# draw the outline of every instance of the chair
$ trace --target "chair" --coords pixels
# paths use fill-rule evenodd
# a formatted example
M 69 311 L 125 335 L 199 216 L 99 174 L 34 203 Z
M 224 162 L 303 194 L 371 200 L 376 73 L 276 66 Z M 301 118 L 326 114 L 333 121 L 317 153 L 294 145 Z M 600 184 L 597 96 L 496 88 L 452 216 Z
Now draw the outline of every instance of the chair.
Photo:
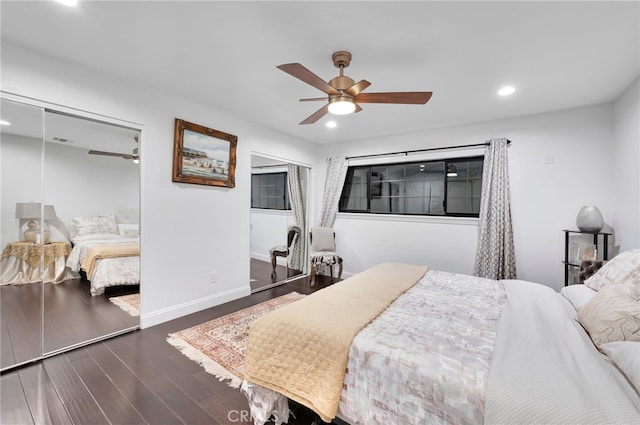
M 311 246 L 310 249 L 310 261 L 311 265 L 310 270 L 310 284 L 313 288 L 315 284 L 316 269 L 318 265 L 325 265 L 329 267 L 332 280 L 333 278 L 333 266 L 338 263 L 339 269 L 338 279 L 341 279 L 343 268 L 343 260 L 336 252 L 335 237 L 335 233 L 332 228 L 326 227 L 313 227 L 309 233 Z
M 272 270 L 271 277 L 273 281 L 276 277 L 277 257 L 283 257 L 287 258 L 296 235 L 299 236 L 301 231 L 299 226 L 289 226 L 287 236 L 287 245 L 281 245 L 274 247 L 269 250 L 271 259 Z

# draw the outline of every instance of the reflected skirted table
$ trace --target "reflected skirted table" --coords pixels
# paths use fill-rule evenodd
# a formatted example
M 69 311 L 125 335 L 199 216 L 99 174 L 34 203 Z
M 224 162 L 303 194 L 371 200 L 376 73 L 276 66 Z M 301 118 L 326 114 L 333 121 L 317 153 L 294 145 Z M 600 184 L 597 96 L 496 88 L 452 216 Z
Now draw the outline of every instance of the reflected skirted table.
M 21 241 L 8 243 L 0 256 L 0 285 L 34 283 L 40 281 L 58 283 L 67 278 L 66 267 L 66 259 L 71 251 L 71 245 L 66 242 L 56 242 L 41 244 Z

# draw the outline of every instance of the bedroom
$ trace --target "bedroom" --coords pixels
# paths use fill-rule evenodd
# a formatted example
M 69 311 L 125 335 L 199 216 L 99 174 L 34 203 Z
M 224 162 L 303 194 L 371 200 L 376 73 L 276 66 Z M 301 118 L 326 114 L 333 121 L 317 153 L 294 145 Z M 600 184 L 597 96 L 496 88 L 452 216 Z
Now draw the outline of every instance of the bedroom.
M 513 141 L 509 151 L 519 277 L 558 288 L 562 285 L 562 228 L 572 227 L 581 206 L 596 204 L 616 231 L 616 242 L 622 250 L 640 246 L 637 118 L 638 114 L 637 48 L 625 57 L 613 57 L 623 39 L 614 39 L 616 18 L 601 19 L 602 11 L 583 12 L 585 23 L 570 33 L 572 54 L 555 47 L 554 39 L 576 13 L 568 9 L 546 14 L 541 5 L 511 17 L 506 29 L 487 31 L 491 42 L 509 38 L 523 43 L 534 38 L 541 41 L 517 58 L 545 78 L 529 92 L 560 89 L 555 80 L 578 84 L 579 100 L 572 103 L 567 92 L 558 91 L 544 109 L 526 109 L 517 102 L 528 92 L 524 87 L 510 100 L 496 100 L 495 90 L 512 71 L 486 82 L 476 72 L 451 74 L 435 80 L 435 68 L 456 56 L 468 56 L 467 64 L 485 64 L 482 48 L 464 47 L 477 34 L 504 25 L 489 11 L 483 13 L 485 25 L 473 24 L 467 16 L 481 11 L 462 12 L 471 31 L 458 39 L 435 21 L 452 22 L 451 11 L 420 9 L 416 16 L 432 16 L 429 26 L 414 21 L 409 32 L 394 28 L 386 38 L 372 43 L 376 31 L 359 22 L 346 34 L 327 33 L 331 15 L 315 6 L 270 5 L 272 11 L 244 4 L 235 12 L 227 5 L 219 12 L 231 18 L 217 23 L 220 34 L 232 33 L 244 50 L 222 49 L 218 60 L 162 88 L 153 87 L 165 67 L 177 60 L 187 45 L 174 46 L 162 29 L 175 19 L 186 18 L 179 6 L 154 13 L 158 18 L 136 36 L 146 5 L 113 4 L 101 11 L 106 23 L 90 13 L 93 6 L 86 4 L 71 12 L 45 2 L 32 13 L 8 2 L 2 2 L 2 91 L 141 124 L 141 160 L 142 285 L 141 327 L 145 328 L 248 295 L 250 248 L 250 153 L 263 153 L 311 167 L 311 224 L 316 221 L 322 194 L 325 157 L 333 155 L 351 155 L 482 142 L 492 137 L 506 137 Z M 429 219 L 386 220 L 340 216 L 336 223 L 338 243 L 345 259 L 345 274 L 359 272 L 382 260 L 402 258 L 406 262 L 427 263 L 434 269 L 470 273 L 477 239 L 474 223 Z M 371 107 L 350 118 L 384 123 L 412 116 L 426 127 L 400 127 L 401 135 L 388 135 L 375 127 L 358 137 L 342 138 L 350 126 L 346 120 L 331 134 L 323 127 L 300 129 L 297 123 L 314 110 L 301 106 L 297 99 L 318 94 L 275 69 L 278 64 L 298 61 L 327 78 L 335 73 L 329 57 L 335 49 L 351 48 L 354 58 L 350 75 L 370 79 L 376 90 L 434 90 L 434 99 L 416 111 L 408 107 Z M 239 135 L 236 189 L 214 189 L 170 182 L 174 118 L 178 117 Z M 210 102 L 221 97 L 210 91 L 218 71 L 235 61 L 243 65 L 244 81 L 257 81 L 268 76 L 277 92 L 266 106 L 246 99 L 247 116 Z M 477 103 L 502 102 L 501 114 L 470 120 L 472 92 L 483 83 L 484 96 Z M 432 122 L 441 101 L 458 110 L 458 121 Z M 266 115 L 270 110 L 281 111 L 281 125 L 252 123 L 247 114 Z M 206 99 L 187 96 L 187 81 L 205 73 L 204 81 L 188 88 Z M 317 12 L 318 20 L 311 29 L 308 21 L 282 21 L 291 15 L 309 17 Z M 446 85 L 446 76 L 465 83 L 463 89 Z M 591 84 L 606 87 L 598 96 L 588 96 Z M 382 26 L 387 9 L 381 6 L 374 19 Z M 119 51 L 131 40 L 138 40 L 133 53 Z M 61 27 L 86 31 L 93 23 L 100 32 L 65 32 Z M 225 242 L 201 248 L 202 241 L 211 237 Z M 538 22 L 547 22 L 549 39 L 541 36 Z M 313 132 L 325 143 L 314 143 L 301 132 Z M 85 14 L 96 21 L 89 24 L 73 24 Z M 217 284 L 209 283 L 209 272 L 217 271 Z M 251 65 L 248 55 L 261 60 L 261 67 Z M 437 47 L 450 39 L 459 41 L 451 47 Z M 486 57 L 500 58 L 499 50 L 487 52 Z M 548 154 L 553 154 L 554 164 L 544 164 Z M 189 61 L 198 60 L 199 54 L 186 55 Z M 297 34 L 309 34 L 297 41 Z

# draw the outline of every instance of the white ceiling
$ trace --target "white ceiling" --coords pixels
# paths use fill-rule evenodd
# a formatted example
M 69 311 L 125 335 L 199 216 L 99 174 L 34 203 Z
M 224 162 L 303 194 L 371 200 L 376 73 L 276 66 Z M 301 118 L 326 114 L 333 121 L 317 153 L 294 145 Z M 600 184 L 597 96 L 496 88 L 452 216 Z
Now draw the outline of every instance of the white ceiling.
M 1 1 L 1 40 L 60 58 L 72 64 L 85 66 L 169 91 L 222 110 L 230 114 L 309 141 L 327 143 L 417 131 L 430 128 L 470 123 L 612 101 L 640 74 L 640 5 L 639 1 L 497 2 L 418 2 L 305 2 L 122 1 L 114 2 L 83 1 L 74 9 L 51 2 Z M 362 113 L 338 117 L 327 115 L 316 124 L 302 126 L 297 124 L 322 106 L 320 102 L 299 103 L 298 98 L 323 96 L 320 91 L 275 68 L 282 63 L 299 62 L 327 81 L 339 73 L 330 60 L 332 52 L 346 49 L 354 55 L 351 65 L 344 72 L 355 80 L 366 79 L 373 84 L 365 92 L 406 91 L 433 91 L 433 98 L 425 105 L 388 105 L 364 104 Z M 517 94 L 504 99 L 495 93 L 505 83 L 516 86 Z M 324 124 L 333 118 L 339 127 L 328 130 Z

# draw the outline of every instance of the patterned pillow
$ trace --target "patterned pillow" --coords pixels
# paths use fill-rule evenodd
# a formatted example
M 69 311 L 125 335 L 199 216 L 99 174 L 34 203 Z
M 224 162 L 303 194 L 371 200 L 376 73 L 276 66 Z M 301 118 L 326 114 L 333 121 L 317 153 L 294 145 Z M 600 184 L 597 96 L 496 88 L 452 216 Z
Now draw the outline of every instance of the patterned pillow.
M 591 339 L 598 348 L 603 344 L 610 342 L 627 340 L 632 341 L 640 341 L 640 302 L 633 300 L 619 290 L 617 286 L 611 286 L 601 289 L 578 313 L 578 320 L 588 333 Z
M 108 215 L 106 216 L 93 216 L 75 217 L 73 220 L 75 226 L 77 230 L 77 236 L 81 236 L 86 235 L 100 233 L 109 233 L 118 234 L 119 230 L 114 215 Z
M 621 253 L 605 264 L 592 276 L 585 280 L 584 284 L 592 289 L 598 291 L 605 287 L 612 285 L 618 286 L 620 290 L 635 300 L 640 300 L 640 249 L 635 249 Z

